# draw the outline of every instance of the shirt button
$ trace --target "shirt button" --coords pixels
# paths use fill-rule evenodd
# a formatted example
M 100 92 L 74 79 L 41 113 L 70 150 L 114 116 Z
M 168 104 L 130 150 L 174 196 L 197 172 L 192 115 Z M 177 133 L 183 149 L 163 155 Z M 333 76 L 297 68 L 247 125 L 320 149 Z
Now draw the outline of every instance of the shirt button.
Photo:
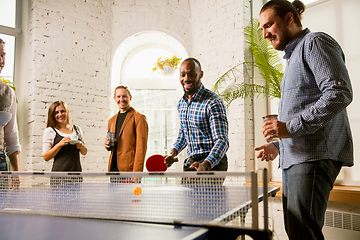
M 339 80 L 338 85 L 341 85 L 341 82 Z

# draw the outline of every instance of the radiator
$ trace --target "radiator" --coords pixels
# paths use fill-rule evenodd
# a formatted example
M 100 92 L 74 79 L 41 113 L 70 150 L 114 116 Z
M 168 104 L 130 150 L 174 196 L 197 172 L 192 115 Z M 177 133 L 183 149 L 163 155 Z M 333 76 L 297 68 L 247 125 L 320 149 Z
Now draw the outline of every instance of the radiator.
M 326 211 L 325 215 L 325 219 L 323 231 L 326 240 L 360 240 L 360 214 L 344 212 L 332 211 Z

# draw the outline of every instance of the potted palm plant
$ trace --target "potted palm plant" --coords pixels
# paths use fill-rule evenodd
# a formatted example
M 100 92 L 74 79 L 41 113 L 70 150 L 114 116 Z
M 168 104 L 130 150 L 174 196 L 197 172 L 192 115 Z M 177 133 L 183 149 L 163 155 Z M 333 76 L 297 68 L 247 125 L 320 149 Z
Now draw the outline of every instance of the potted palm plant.
M 174 55 L 170 58 L 165 58 L 163 61 L 161 56 L 156 62 L 155 61 L 154 68 L 151 70 L 154 72 L 159 70 L 160 75 L 161 74 L 168 75 L 172 75 L 180 62 L 181 58 L 179 58 Z
M 251 55 L 251 60 L 247 61 L 241 62 L 236 65 L 217 78 L 212 90 L 215 92 L 223 99 L 227 106 L 229 106 L 231 102 L 238 98 L 250 97 L 263 95 L 264 96 L 274 98 L 281 98 L 280 86 L 283 75 L 283 66 L 276 50 L 271 46 L 270 42 L 262 38 L 263 32 L 259 27 L 260 25 L 258 19 L 253 19 L 251 23 L 244 30 L 246 42 L 249 48 Z M 266 80 L 266 84 L 262 85 L 253 83 L 255 79 L 249 72 L 254 67 L 258 69 L 262 78 Z M 251 83 L 237 83 L 236 80 L 240 73 L 250 76 Z

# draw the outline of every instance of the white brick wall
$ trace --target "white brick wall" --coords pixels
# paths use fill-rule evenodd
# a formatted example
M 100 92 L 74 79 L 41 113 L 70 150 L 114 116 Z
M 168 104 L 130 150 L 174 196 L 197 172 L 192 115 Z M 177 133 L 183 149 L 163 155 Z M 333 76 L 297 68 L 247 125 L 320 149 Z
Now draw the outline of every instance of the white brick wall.
M 144 31 L 153 30 L 164 32 L 179 40 L 190 53 L 192 50 L 192 31 L 191 33 L 192 22 L 190 12 L 189 0 L 163 0 L 159 1 L 153 0 L 114 0 L 112 5 L 113 17 L 113 33 L 112 31 L 114 42 L 112 51 L 114 54 L 116 50 L 123 41 L 134 34 Z
M 39 171 L 43 170 L 50 171 L 53 162 L 45 163 L 42 157 L 42 135 L 46 124 L 48 108 L 53 101 L 62 100 L 68 104 L 72 123 L 80 125 L 84 133 L 86 144 L 89 150 L 87 156 L 81 158 L 84 171 L 107 171 L 108 154 L 103 145 L 103 140 L 106 133 L 106 124 L 108 117 L 108 95 L 110 83 L 110 69 L 112 42 L 112 26 L 111 1 L 83 0 L 62 0 L 56 1 L 32 0 L 30 28 L 33 64 L 30 79 L 28 101 L 29 110 L 28 115 L 28 145 L 23 147 L 23 151 L 27 151 L 23 169 Z
M 222 1 L 210 0 L 205 2 L 200 0 L 191 1 L 191 12 L 193 39 L 193 51 L 191 55 L 197 57 L 202 64 L 204 72 L 203 82 L 205 86 L 211 89 L 216 79 L 222 74 L 237 63 L 244 60 L 244 39 L 243 33 L 244 15 L 244 7 L 242 1 Z M 251 156 L 253 156 L 253 145 L 247 146 L 253 141 L 248 141 L 246 130 L 253 130 L 245 127 L 245 117 L 247 113 L 244 109 L 244 99 L 238 99 L 228 109 L 230 147 L 228 152 L 229 166 L 229 171 L 245 171 L 245 165 L 246 151 L 251 151 Z

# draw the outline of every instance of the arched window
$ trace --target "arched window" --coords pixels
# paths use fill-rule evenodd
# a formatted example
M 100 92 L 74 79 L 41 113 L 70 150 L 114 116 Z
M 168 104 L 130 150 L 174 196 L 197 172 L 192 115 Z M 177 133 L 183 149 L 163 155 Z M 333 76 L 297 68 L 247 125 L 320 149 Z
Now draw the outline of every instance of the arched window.
M 114 55 L 112 77 L 112 90 L 119 84 L 124 84 L 130 87 L 133 96 L 131 105 L 137 110 L 146 115 L 149 127 L 148 149 L 146 158 L 154 154 L 167 154 L 176 140 L 178 132 L 178 117 L 176 109 L 177 102 L 183 94 L 182 88 L 179 82 L 179 74 L 177 68 L 173 73 L 167 74 L 151 71 L 155 63 L 160 57 L 165 58 L 169 58 L 175 55 L 179 58 L 183 59 L 187 58 L 187 54 L 183 46 L 175 39 L 164 33 L 152 31 L 137 34 L 129 38 L 122 43 Z M 111 115 L 115 114 L 118 110 L 117 106 L 114 102 L 111 106 Z
M 20 23 L 20 17 L 17 13 L 21 7 L 21 1 L 9 0 L 7 1 L 0 1 L 0 5 L 2 6 L 2 10 L 0 21 L 0 38 L 6 43 L 5 48 L 6 46 L 6 65 L 3 70 L 1 74 L 2 77 L 11 81 L 11 83 L 14 83 L 15 56 L 16 48 L 15 50 L 16 45 L 15 44 L 16 38 L 20 36 L 20 25 L 15 23 Z

